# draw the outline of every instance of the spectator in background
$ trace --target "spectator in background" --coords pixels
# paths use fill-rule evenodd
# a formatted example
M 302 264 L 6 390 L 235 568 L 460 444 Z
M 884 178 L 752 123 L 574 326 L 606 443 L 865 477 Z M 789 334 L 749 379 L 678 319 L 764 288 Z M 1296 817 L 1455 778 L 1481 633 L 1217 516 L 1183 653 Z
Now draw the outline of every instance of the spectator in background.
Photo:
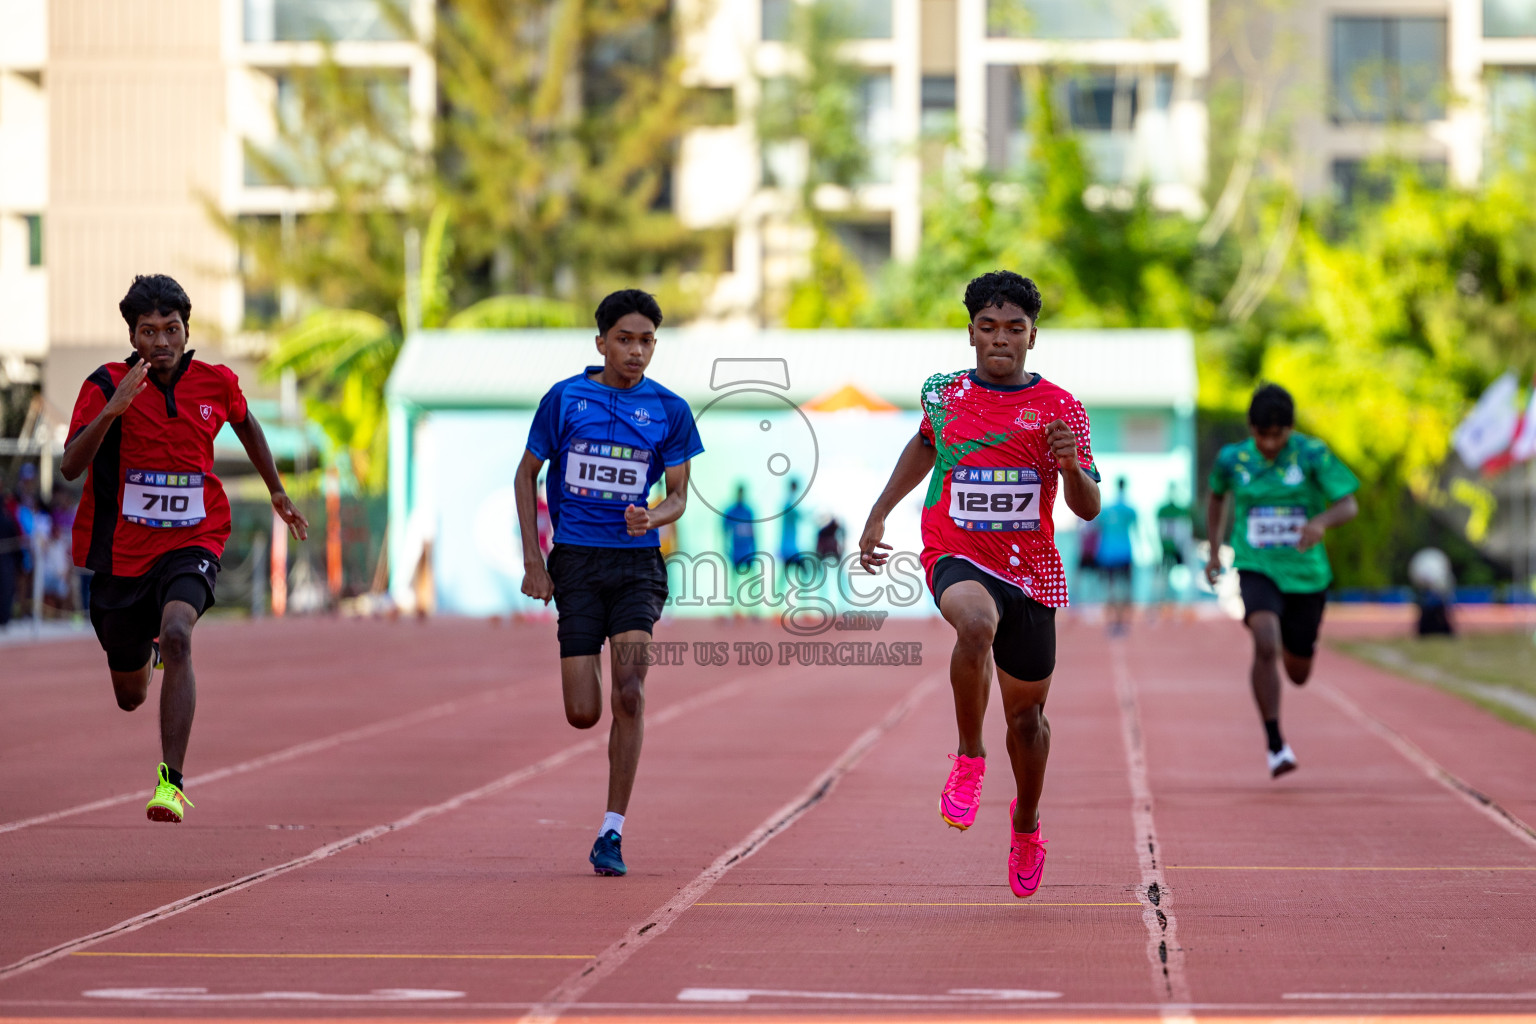
M 1167 497 L 1155 514 L 1161 551 L 1159 578 L 1160 600 L 1166 604 L 1174 599 L 1173 569 L 1185 563 L 1193 542 L 1193 513 L 1191 508 L 1180 501 L 1180 486 L 1176 483 L 1171 483 Z
M 1105 581 L 1108 618 L 1110 633 L 1117 635 L 1126 631 L 1130 617 L 1133 555 L 1132 535 L 1137 521 L 1137 514 L 1128 501 L 1128 481 L 1124 476 L 1117 479 L 1116 495 L 1113 501 L 1102 508 L 1097 520 L 1099 527 L 1097 562 Z
M 723 512 L 725 539 L 731 564 L 737 572 L 744 573 L 749 570 L 753 554 L 757 551 L 755 532 L 755 512 L 746 501 L 746 485 L 738 485 L 735 502 Z
M 56 494 L 49 520 L 50 536 L 42 551 L 42 564 L 40 568 L 44 577 L 44 599 L 47 607 L 63 616 L 85 609 L 76 599 L 75 572 L 73 562 L 71 534 L 78 500 Z
M 14 511 L 21 535 L 21 549 L 20 570 L 17 577 L 16 587 L 24 613 L 29 613 L 33 589 L 33 574 L 35 570 L 33 553 L 34 535 L 39 528 L 39 519 L 46 516 L 46 509 L 38 494 L 37 466 L 31 463 L 24 463 L 20 468 L 15 490 Z
M 798 565 L 803 556 L 798 541 L 800 511 L 798 505 L 800 498 L 798 479 L 791 478 L 788 483 L 788 493 L 785 500 L 785 505 L 780 515 L 781 527 L 780 558 L 786 567 Z
M 21 567 L 21 557 L 25 539 L 16 516 L 16 501 L 8 494 L 0 491 L 0 628 L 7 626 L 14 613 L 17 591 L 17 582 Z
M 843 526 L 835 516 L 830 516 L 818 532 L 816 542 L 816 554 L 819 559 L 830 559 L 835 563 L 840 561 L 842 556 L 844 533 Z

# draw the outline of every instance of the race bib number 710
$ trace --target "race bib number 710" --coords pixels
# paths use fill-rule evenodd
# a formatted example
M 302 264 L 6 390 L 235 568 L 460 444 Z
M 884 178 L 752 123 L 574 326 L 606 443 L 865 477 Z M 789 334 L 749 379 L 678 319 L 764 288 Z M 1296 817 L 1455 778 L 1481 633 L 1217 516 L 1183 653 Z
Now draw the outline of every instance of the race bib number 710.
M 603 500 L 634 502 L 642 498 L 648 488 L 647 481 L 651 451 L 602 442 L 577 441 L 572 443 L 567 456 L 564 477 L 565 488 L 570 494 Z
M 1035 469 L 1014 467 L 984 468 L 961 466 L 952 471 L 949 515 L 956 524 L 967 530 L 1039 530 L 1040 524 L 1041 481 Z
M 204 476 L 200 473 L 170 473 L 129 469 L 126 474 L 122 503 L 122 516 L 126 521 L 153 528 L 172 528 L 196 525 L 206 518 L 204 498 Z

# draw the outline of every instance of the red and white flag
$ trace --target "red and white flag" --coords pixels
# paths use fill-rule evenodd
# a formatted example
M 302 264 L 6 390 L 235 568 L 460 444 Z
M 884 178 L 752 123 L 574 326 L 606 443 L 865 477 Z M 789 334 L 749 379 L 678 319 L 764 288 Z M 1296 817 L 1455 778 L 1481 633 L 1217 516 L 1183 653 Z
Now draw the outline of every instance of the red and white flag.
M 1509 450 L 1520 423 L 1516 408 L 1519 386 L 1518 379 L 1513 372 L 1506 372 L 1488 387 L 1453 434 L 1453 446 L 1462 460 L 1470 469 L 1481 469 L 1491 460 Z
M 1509 444 L 1505 449 L 1485 462 L 1481 468 L 1485 475 L 1494 476 L 1509 468 L 1513 464 L 1529 460 L 1536 456 L 1536 380 L 1533 380 L 1532 392 L 1525 408 L 1516 421 Z

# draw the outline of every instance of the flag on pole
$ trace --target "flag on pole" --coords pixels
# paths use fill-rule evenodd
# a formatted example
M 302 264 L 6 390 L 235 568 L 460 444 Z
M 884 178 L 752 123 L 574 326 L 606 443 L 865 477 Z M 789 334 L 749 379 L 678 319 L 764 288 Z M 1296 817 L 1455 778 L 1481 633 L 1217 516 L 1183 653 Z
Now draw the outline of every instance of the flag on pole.
M 1488 476 L 1495 476 L 1517 463 L 1527 461 L 1536 456 L 1536 380 L 1533 380 L 1532 392 L 1525 408 L 1516 421 L 1508 447 L 1485 462 L 1481 471 Z
M 1506 372 L 1488 387 L 1454 433 L 1453 444 L 1462 461 L 1471 469 L 1480 469 L 1492 459 L 1508 450 L 1519 426 L 1519 418 L 1515 405 L 1519 388 L 1518 377 L 1512 372 Z

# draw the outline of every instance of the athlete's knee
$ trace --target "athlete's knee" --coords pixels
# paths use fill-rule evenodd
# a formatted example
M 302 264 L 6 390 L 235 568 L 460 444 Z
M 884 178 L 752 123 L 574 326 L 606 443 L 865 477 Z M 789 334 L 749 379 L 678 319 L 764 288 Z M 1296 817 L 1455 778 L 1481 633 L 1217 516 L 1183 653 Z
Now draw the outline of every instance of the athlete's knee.
M 1279 636 L 1277 631 L 1259 626 L 1251 629 L 1253 641 L 1255 658 L 1265 660 L 1271 660 L 1279 656 L 1280 652 Z
M 113 687 L 117 703 L 120 709 L 129 712 L 133 711 L 143 704 L 147 696 L 147 691 L 143 689 L 131 690 L 119 687 Z
M 970 650 L 984 650 L 991 648 L 996 632 L 996 620 L 983 612 L 964 613 L 954 624 L 958 646 Z
M 169 662 L 180 662 L 190 657 L 192 645 L 192 624 L 177 621 L 163 625 L 159 640 L 162 660 Z
M 637 677 L 622 677 L 615 680 L 613 692 L 614 714 L 629 718 L 636 718 L 644 712 L 644 694 L 643 681 Z
M 1007 723 L 1010 732 L 1021 741 L 1032 744 L 1049 735 L 1049 726 L 1042 704 L 1032 704 L 1019 708 L 1011 709 L 1007 714 Z
M 1288 655 L 1284 658 L 1285 668 L 1288 676 L 1292 682 L 1298 685 L 1303 684 L 1309 680 L 1313 667 L 1313 660 L 1309 658 L 1304 658 Z
M 597 725 L 601 718 L 601 711 L 599 707 L 573 707 L 567 704 L 565 711 L 568 723 L 577 729 L 589 729 Z

